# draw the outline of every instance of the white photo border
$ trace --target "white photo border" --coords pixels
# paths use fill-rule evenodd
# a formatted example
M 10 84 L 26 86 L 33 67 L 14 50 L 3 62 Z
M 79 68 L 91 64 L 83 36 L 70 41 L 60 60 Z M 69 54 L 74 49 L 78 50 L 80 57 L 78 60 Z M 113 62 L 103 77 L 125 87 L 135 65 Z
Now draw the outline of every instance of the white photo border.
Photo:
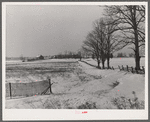
M 136 2 L 2 2 L 2 73 L 3 71 L 2 80 L 2 107 L 2 114 L 3 120 L 147 120 L 148 118 L 148 2 L 138 2 L 134 1 Z M 145 53 L 145 109 L 143 110 L 115 110 L 107 109 L 109 110 L 103 109 L 97 109 L 95 110 L 83 109 L 88 112 L 85 114 L 80 114 L 83 110 L 75 109 L 5 109 L 5 80 L 6 68 L 5 66 L 6 50 L 6 7 L 7 5 L 145 5 L 146 7 L 146 11 L 145 18 L 146 16 L 145 25 L 145 38 L 146 42 Z

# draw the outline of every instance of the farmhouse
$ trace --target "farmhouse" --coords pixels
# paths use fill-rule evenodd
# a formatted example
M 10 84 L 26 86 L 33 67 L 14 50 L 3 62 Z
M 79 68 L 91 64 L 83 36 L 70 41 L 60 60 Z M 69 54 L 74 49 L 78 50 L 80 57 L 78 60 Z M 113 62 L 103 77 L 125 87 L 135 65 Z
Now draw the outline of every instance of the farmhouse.
M 41 59 L 39 60 L 44 59 L 44 56 L 40 55 L 39 55 L 35 58 L 37 59 Z

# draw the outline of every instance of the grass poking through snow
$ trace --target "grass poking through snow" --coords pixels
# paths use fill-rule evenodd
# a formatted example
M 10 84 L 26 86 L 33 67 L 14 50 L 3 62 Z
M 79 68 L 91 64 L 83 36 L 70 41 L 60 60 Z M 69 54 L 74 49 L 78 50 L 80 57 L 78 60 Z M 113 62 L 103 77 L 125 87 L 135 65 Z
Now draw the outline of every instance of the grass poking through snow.
M 77 107 L 77 109 L 97 109 L 95 101 L 94 103 L 87 102 Z
M 144 109 L 144 105 L 145 107 L 144 103 L 145 105 L 144 101 L 139 101 L 137 97 L 135 97 L 135 93 L 133 90 L 132 94 L 134 95 L 134 98 L 130 99 L 130 98 L 123 97 L 123 96 L 116 98 L 114 98 L 112 102 L 113 102 L 115 106 L 117 106 L 118 109 Z

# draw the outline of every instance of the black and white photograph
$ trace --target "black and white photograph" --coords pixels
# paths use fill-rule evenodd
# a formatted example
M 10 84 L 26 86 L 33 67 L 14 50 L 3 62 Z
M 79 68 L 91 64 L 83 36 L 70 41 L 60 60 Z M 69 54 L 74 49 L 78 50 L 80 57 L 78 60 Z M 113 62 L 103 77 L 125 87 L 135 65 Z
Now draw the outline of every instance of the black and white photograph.
M 56 119 L 60 120 L 71 119 L 75 120 L 82 119 L 94 120 L 103 119 L 126 119 L 148 119 L 148 31 L 148 24 L 147 20 L 148 13 L 147 2 L 24 2 L 2 2 L 2 49 L 3 53 L 2 66 L 3 75 L 2 79 L 3 99 L 3 119 L 8 120 L 16 119 L 21 120 L 31 119 L 34 120 L 39 119 L 52 120 Z

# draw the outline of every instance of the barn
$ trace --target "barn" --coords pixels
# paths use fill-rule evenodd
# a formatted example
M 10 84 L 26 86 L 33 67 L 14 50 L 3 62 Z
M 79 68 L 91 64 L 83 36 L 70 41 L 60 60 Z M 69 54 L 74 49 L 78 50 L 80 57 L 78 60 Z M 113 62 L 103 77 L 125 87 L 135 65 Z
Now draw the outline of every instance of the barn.
M 43 57 L 45 56 L 40 55 L 39 54 L 36 58 L 40 60 L 45 58 Z

